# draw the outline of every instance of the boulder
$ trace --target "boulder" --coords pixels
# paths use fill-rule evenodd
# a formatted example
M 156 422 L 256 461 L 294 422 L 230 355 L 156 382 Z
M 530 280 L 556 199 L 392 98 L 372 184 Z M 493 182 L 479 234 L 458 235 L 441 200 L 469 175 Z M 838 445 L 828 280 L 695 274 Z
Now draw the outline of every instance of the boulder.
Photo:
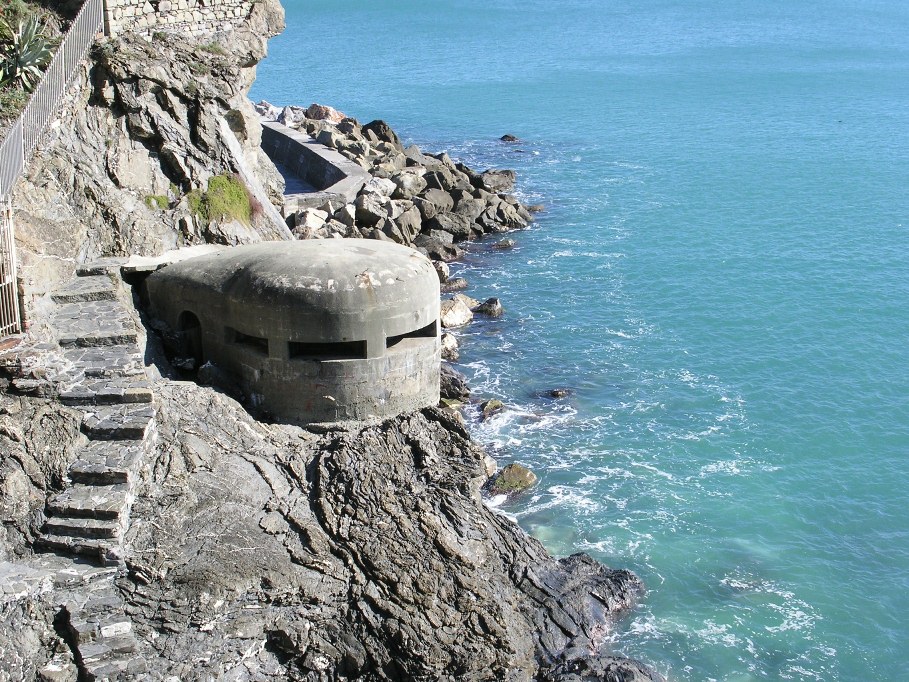
M 468 288 L 469 284 L 465 278 L 461 277 L 454 277 L 441 284 L 441 292 L 446 293 L 462 291 Z
M 572 393 L 571 389 L 565 388 L 554 388 L 548 390 L 543 393 L 544 396 L 555 399 L 559 399 L 569 397 Z
M 505 410 L 505 405 L 501 400 L 495 399 L 491 399 L 481 403 L 479 406 L 482 420 L 485 420 Z
M 309 119 L 327 121 L 336 124 L 347 118 L 344 114 L 331 107 L 314 103 L 305 110 L 305 116 Z
M 537 213 L 545 211 L 545 205 L 541 204 L 534 204 L 525 207 L 528 212 L 534 214 L 532 213 Z
M 537 483 L 538 478 L 532 471 L 518 463 L 512 463 L 500 470 L 487 484 L 487 491 L 492 495 L 497 495 L 501 494 L 512 496 L 522 492 L 528 489 Z
M 449 262 L 462 258 L 465 254 L 464 250 L 453 244 L 447 244 L 422 233 L 414 239 L 413 244 L 419 251 L 431 259 Z
M 352 204 L 346 204 L 336 211 L 333 216 L 338 221 L 349 227 L 353 227 L 356 223 L 356 207 Z
M 466 402 L 470 396 L 470 390 L 467 384 L 466 377 L 460 372 L 451 367 L 448 363 L 442 363 L 440 370 L 440 398 L 448 400 L 456 400 L 462 402 Z
M 368 194 L 375 194 L 384 197 L 390 197 L 397 187 L 394 182 L 388 179 L 376 177 L 372 177 L 364 186 L 361 191 L 361 193 Z
M 317 133 L 315 138 L 318 143 L 331 148 L 335 149 L 349 143 L 336 131 L 331 129 L 324 129 Z
M 428 187 L 446 191 L 446 192 L 455 187 L 455 180 L 451 170 L 441 165 L 437 169 L 429 171 L 424 175 Z
M 422 222 L 420 212 L 415 206 L 411 205 L 409 208 L 395 218 L 394 220 L 406 238 L 406 243 L 410 244 L 420 232 L 422 228 Z
M 427 229 L 422 232 L 431 239 L 446 245 L 453 245 L 454 241 L 453 235 L 449 232 L 437 229 Z
M 413 199 L 424 220 L 428 220 L 440 213 L 449 212 L 454 208 L 454 203 L 452 197 L 448 192 L 434 188 L 429 188 Z
M 513 135 L 509 134 L 505 134 L 500 137 L 500 141 L 510 143 L 520 142 L 519 138 Z
M 443 300 L 440 307 L 440 321 L 443 328 L 454 328 L 463 326 L 469 323 L 473 318 L 473 313 L 467 305 L 462 301 L 455 298 Z
M 504 309 L 499 299 L 494 297 L 488 299 L 479 305 L 472 308 L 472 311 L 477 313 L 496 318 L 501 317 L 504 313 Z
M 440 340 L 441 350 L 441 356 L 443 360 L 451 362 L 457 361 L 459 358 L 459 344 L 457 339 L 453 334 L 447 333 L 443 333 Z
M 496 250 L 508 250 L 514 248 L 516 244 L 515 240 L 511 239 L 503 239 L 492 244 L 490 248 Z
M 386 203 L 388 199 L 375 194 L 361 194 L 357 198 L 354 204 L 355 210 L 356 224 L 368 227 L 373 227 L 382 219 L 388 217 L 389 213 Z
M 257 114 L 262 118 L 269 121 L 275 121 L 282 112 L 281 108 L 271 104 L 264 100 L 252 105 Z
M 480 305 L 480 302 L 464 294 L 458 294 L 453 295 L 452 299 L 460 301 L 472 311 L 478 306 Z
M 292 231 L 295 236 L 304 239 L 310 238 L 311 235 L 325 224 L 329 217 L 327 212 L 317 209 L 305 209 L 295 213 L 293 217 L 294 226 Z
M 395 187 L 392 197 L 396 199 L 412 199 L 426 189 L 427 185 L 420 172 L 413 169 L 401 171 L 392 175 L 390 180 L 394 183 Z
M 471 226 L 473 221 L 467 216 L 455 213 L 446 212 L 440 213 L 427 221 L 424 229 L 428 229 L 431 231 L 440 230 L 451 235 L 455 242 L 466 241 L 471 235 Z
M 510 191 L 514 186 L 516 177 L 514 170 L 487 170 L 481 174 L 482 188 L 492 193 L 506 192 Z
M 362 128 L 356 119 L 348 117 L 344 119 L 337 124 L 337 129 L 349 137 L 359 140 L 363 140 Z
M 450 276 L 450 268 L 447 263 L 437 260 L 433 261 L 433 265 L 437 273 L 439 280 L 440 284 L 443 284 L 449 280 Z
M 391 219 L 386 218 L 380 221 L 376 228 L 380 230 L 390 239 L 395 242 L 400 244 L 409 245 L 410 241 L 409 237 L 405 235 L 397 223 Z
M 381 120 L 375 120 L 366 124 L 362 128 L 365 134 L 370 132 L 379 140 L 390 144 L 396 149 L 402 149 L 401 142 L 397 135 L 385 121 Z
M 457 214 L 466 216 L 470 222 L 473 222 L 480 216 L 487 206 L 483 200 L 477 199 L 472 196 L 463 190 L 453 190 L 452 195 L 458 194 L 465 195 L 456 199 L 454 211 Z

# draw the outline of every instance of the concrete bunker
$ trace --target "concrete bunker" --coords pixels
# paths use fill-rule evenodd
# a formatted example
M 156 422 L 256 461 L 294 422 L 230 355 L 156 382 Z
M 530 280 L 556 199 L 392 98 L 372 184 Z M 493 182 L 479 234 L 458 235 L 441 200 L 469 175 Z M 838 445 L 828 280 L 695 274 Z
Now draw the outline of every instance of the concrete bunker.
M 185 352 L 200 362 L 209 360 L 232 375 L 257 407 L 279 421 L 306 423 L 384 418 L 439 402 L 439 280 L 430 261 L 415 251 L 393 243 L 359 239 L 271 242 L 235 247 L 174 263 L 150 275 L 145 281 L 151 314 L 182 336 Z

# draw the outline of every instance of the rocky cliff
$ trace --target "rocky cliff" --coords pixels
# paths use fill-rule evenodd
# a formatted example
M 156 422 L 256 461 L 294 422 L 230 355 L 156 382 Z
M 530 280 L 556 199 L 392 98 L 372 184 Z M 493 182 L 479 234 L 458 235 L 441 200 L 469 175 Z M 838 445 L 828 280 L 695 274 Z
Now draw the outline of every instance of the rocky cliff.
M 0 585 L 0 679 L 299 680 L 659 680 L 639 663 L 610 655 L 607 636 L 616 618 L 633 604 L 642 587 L 633 573 L 608 569 L 582 554 L 556 560 L 514 524 L 484 507 L 479 491 L 486 478 L 484 455 L 455 416 L 432 407 L 380 423 L 317 431 L 258 422 L 233 398 L 209 386 L 181 380 L 150 333 L 146 346 L 139 312 L 132 311 L 148 367 L 148 398 L 153 400 L 157 428 L 130 492 L 134 499 L 121 564 L 109 568 L 34 550 L 48 500 L 66 485 L 95 408 L 65 406 L 54 375 L 69 360 L 50 344 L 31 343 L 29 356 L 9 354 L 0 396 Z M 101 45 L 80 89 L 16 193 L 16 217 L 28 294 L 34 304 L 83 263 L 100 256 L 159 253 L 174 246 L 206 242 L 230 244 L 291 236 L 267 199 L 279 200 L 280 180 L 258 146 L 259 127 L 245 96 L 267 36 L 280 29 L 281 9 L 267 0 L 256 4 L 246 25 L 216 41 L 196 45 L 128 37 Z M 249 222 L 201 215 L 193 203 L 214 176 L 239 175 L 259 206 Z
M 78 74 L 79 81 L 43 139 L 24 179 L 17 186 L 13 200 L 19 255 L 27 306 L 72 274 L 78 263 L 102 256 L 158 254 L 179 246 L 209 242 L 231 244 L 292 237 L 271 202 L 279 202 L 284 184 L 260 147 L 261 125 L 246 95 L 255 75 L 255 65 L 266 53 L 267 38 L 283 30 L 283 10 L 276 0 L 254 3 L 248 20 L 236 30 L 205 41 L 183 40 L 174 35 L 156 34 L 150 38 L 127 34 L 96 44 L 89 67 Z M 248 224 L 237 220 L 207 220 L 194 209 L 193 198 L 206 189 L 210 178 L 223 175 L 241 175 L 256 208 Z

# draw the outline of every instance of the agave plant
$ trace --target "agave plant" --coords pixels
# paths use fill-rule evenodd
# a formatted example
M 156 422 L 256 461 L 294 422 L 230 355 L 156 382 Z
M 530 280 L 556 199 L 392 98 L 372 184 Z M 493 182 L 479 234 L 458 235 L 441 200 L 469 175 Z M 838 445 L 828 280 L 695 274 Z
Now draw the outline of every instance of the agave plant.
M 52 56 L 51 47 L 43 32 L 44 26 L 35 15 L 18 24 L 17 30 L 13 30 L 5 21 L 0 20 L 0 60 L 0 86 L 11 82 L 20 84 L 27 91 L 31 91 L 40 81 L 43 69 L 50 61 Z

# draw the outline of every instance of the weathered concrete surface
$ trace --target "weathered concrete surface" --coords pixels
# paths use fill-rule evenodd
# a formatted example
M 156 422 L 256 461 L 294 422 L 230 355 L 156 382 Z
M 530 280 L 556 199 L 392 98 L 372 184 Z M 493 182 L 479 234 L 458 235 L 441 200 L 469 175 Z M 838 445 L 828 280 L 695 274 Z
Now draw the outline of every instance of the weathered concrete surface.
M 439 401 L 438 279 L 432 264 L 417 252 L 391 243 L 359 240 L 315 240 L 242 246 L 171 265 L 149 276 L 145 283 L 152 312 L 174 332 L 190 334 L 187 313 L 199 322 L 199 346 L 194 352 L 199 362 L 211 361 L 236 376 L 254 406 L 277 419 L 303 423 L 387 417 Z

